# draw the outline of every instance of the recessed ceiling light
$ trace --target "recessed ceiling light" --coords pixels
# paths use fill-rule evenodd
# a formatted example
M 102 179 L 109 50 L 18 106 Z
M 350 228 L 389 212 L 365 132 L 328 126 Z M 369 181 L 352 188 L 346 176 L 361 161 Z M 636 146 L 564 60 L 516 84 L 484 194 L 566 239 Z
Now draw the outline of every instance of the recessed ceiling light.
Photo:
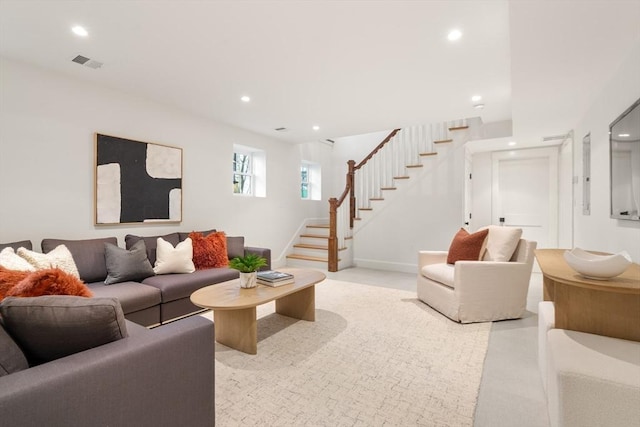
M 515 141 L 511 141 L 507 143 L 509 144 L 507 145 L 511 146 L 515 146 L 517 143 Z
M 242 101 L 246 103 L 250 102 L 251 98 L 248 96 L 242 96 L 241 98 L 241 102 Z
M 471 99 L 472 101 L 473 102 L 478 102 L 482 100 L 482 96 L 478 95 L 474 95 L 474 97 L 473 95 Z
M 624 134 L 619 134 L 618 137 L 628 137 L 631 135 L 627 133 L 622 133 Z
M 321 128 L 319 126 L 315 125 L 311 128 L 315 131 L 317 131 Z
M 475 104 L 473 107 L 477 109 L 482 109 L 484 108 L 484 104 Z
M 453 41 L 459 40 L 462 36 L 462 32 L 461 31 L 457 29 L 454 29 L 449 32 L 448 37 L 447 35 L 448 40 Z
M 88 36 L 88 32 L 84 27 L 80 26 L 76 26 L 72 27 L 72 32 L 77 35 L 83 37 L 84 37 Z

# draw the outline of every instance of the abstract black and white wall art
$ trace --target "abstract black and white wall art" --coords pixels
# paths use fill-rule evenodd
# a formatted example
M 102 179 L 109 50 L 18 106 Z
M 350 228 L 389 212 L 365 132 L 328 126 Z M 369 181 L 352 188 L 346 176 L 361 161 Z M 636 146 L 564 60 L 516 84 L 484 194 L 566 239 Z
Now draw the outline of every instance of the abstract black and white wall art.
M 154 222 L 180 222 L 182 218 L 182 148 L 142 142 L 100 134 L 96 134 L 95 215 L 95 225 Z

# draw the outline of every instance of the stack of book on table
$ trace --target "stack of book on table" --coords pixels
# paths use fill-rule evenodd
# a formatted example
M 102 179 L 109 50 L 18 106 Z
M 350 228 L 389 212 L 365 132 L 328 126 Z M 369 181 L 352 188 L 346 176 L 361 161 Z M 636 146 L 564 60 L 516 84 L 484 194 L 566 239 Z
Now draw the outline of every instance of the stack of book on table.
M 271 270 L 266 270 L 257 272 L 257 282 L 261 284 L 274 287 L 289 284 L 294 283 L 295 280 L 293 275 L 287 273 Z

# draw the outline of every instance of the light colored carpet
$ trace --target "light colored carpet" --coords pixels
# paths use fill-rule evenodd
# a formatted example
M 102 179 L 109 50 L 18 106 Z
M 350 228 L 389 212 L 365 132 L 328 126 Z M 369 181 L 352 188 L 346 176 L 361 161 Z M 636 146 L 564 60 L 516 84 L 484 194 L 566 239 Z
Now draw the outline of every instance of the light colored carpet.
M 414 425 L 437 426 L 472 426 L 491 323 L 460 325 L 444 317 L 416 299 L 415 293 L 328 279 L 316 287 L 316 322 L 300 321 L 276 314 L 273 303 L 258 307 L 258 355 L 248 355 L 216 343 L 216 426 L 254 425 L 267 426 L 403 426 Z

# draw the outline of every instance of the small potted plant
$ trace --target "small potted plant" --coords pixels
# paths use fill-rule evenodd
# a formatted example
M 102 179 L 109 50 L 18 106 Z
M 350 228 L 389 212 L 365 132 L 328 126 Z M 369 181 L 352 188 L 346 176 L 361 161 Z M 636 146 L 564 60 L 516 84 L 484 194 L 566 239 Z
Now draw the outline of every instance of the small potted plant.
M 229 261 L 229 267 L 238 270 L 240 273 L 240 288 L 253 288 L 257 286 L 257 271 L 262 267 L 267 266 L 267 260 L 263 257 L 253 254 L 248 254 L 243 257 L 235 257 Z

